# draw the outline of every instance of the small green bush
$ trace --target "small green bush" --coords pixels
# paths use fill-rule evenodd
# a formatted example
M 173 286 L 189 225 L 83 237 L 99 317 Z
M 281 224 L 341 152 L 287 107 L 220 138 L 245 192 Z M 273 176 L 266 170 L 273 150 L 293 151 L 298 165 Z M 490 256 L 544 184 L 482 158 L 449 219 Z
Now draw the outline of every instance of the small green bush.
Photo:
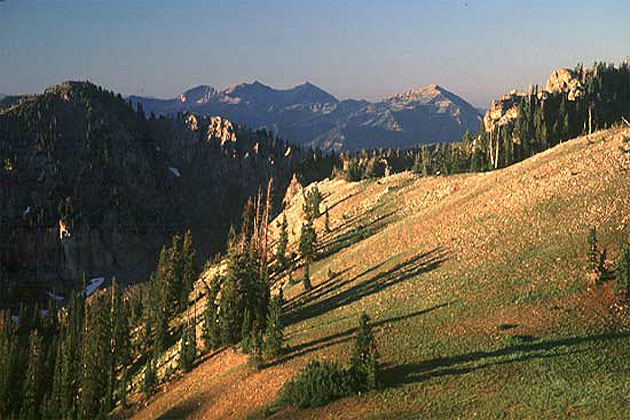
M 287 382 L 280 391 L 278 402 L 280 406 L 295 406 L 301 408 L 305 408 L 325 405 L 330 402 L 339 398 L 353 394 L 353 389 L 350 377 L 347 371 L 335 363 L 312 359 L 300 372 L 295 378 Z

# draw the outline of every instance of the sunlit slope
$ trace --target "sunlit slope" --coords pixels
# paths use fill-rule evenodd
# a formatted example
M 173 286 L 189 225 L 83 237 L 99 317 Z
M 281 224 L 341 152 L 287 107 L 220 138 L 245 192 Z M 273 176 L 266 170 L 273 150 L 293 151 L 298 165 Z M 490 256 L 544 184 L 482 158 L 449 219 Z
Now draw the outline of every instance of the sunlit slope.
M 318 183 L 330 213 L 331 233 L 325 233 L 323 216 L 316 221 L 321 257 L 312 268 L 314 290 L 305 294 L 301 284 L 285 286 L 286 355 L 275 364 L 257 373 L 245 367 L 246 357 L 230 351 L 210 356 L 193 372 L 156 397 L 137 418 L 153 418 L 172 415 L 202 418 L 246 417 L 273 399 L 281 384 L 313 356 L 347 362 L 352 346 L 352 338 L 359 313 L 365 311 L 373 318 L 383 369 L 383 391 L 341 400 L 323 408 L 301 411 L 287 410 L 274 414 L 274 418 L 314 418 L 489 417 L 629 417 L 630 409 L 630 337 L 624 315 L 612 310 L 614 280 L 588 288 L 586 237 L 590 226 L 597 227 L 600 246 L 607 248 L 608 266 L 613 267 L 621 240 L 630 232 L 630 129 L 612 129 L 565 143 L 511 167 L 489 173 L 420 178 L 408 173 L 355 184 L 337 180 Z M 301 225 L 301 199 L 296 197 L 286 212 L 295 242 Z

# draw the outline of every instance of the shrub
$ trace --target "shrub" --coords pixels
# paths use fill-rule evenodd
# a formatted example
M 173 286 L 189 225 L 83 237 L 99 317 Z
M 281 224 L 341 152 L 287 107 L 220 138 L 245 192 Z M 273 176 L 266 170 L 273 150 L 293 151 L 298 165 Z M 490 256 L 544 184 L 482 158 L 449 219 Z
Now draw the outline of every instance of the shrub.
M 312 359 L 300 372 L 295 378 L 288 381 L 280 391 L 278 402 L 281 406 L 295 406 L 301 408 L 320 406 L 324 405 L 336 399 L 353 394 L 353 390 L 348 372 L 335 363 Z

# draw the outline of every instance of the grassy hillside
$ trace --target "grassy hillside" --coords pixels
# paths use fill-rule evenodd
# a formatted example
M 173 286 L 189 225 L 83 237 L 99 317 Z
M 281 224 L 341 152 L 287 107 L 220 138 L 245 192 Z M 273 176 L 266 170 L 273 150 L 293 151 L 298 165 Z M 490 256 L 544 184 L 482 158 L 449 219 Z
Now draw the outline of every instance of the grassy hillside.
M 330 212 L 332 233 L 324 234 L 322 216 L 315 222 L 322 257 L 312 268 L 313 291 L 306 293 L 300 284 L 284 285 L 287 352 L 279 361 L 261 371 L 251 371 L 239 351 L 227 350 L 207 356 L 195 370 L 156 395 L 134 418 L 239 418 L 258 413 L 264 405 L 272 401 L 281 385 L 312 357 L 347 362 L 359 313 L 366 311 L 373 319 L 383 368 L 384 390 L 341 400 L 320 409 L 280 411 L 271 418 L 358 418 L 583 417 L 628 418 L 630 412 L 630 335 L 624 310 L 614 306 L 614 280 L 588 288 L 587 237 L 589 226 L 597 227 L 601 247 L 607 248 L 607 265 L 613 268 L 621 240 L 630 233 L 630 129 L 612 129 L 570 141 L 508 168 L 488 173 L 422 178 L 406 173 L 373 181 L 353 183 L 337 180 L 318 183 Z M 295 236 L 300 234 L 301 198 L 296 198 L 285 212 Z

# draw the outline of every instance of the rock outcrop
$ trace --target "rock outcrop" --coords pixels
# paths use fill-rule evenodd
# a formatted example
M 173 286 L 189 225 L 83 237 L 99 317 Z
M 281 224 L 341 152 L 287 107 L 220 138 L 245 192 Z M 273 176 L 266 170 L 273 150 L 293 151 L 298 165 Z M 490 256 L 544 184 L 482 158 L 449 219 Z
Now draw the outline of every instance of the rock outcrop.
M 531 92 L 524 92 L 514 90 L 493 101 L 483 118 L 484 128 L 486 132 L 490 132 L 506 125 L 511 125 L 518 116 L 518 107 L 523 98 L 528 96 Z M 550 93 L 562 92 L 566 92 L 568 101 L 574 101 L 582 94 L 587 70 L 583 70 L 581 74 L 573 70 L 564 68 L 560 68 L 553 71 L 546 82 L 544 90 L 536 90 L 534 93 L 538 99 L 545 100 Z

